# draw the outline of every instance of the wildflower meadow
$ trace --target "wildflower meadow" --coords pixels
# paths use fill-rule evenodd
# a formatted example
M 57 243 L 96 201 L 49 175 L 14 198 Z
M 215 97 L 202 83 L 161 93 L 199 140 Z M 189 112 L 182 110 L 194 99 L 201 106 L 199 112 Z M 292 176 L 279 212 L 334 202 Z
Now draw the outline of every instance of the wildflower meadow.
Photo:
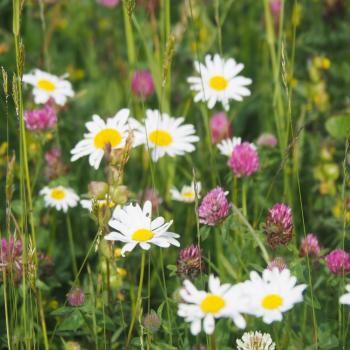
M 289 350 L 350 349 L 350 151 L 350 6 L 347 0 L 0 0 L 0 187 L 0 349 L 212 350 Z

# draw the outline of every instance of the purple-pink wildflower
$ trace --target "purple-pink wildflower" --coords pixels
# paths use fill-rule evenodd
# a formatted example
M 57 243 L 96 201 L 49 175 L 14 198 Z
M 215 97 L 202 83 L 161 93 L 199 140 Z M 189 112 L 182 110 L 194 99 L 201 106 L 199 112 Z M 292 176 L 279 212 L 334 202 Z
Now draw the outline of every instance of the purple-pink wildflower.
M 278 142 L 275 136 L 275 135 L 268 133 L 262 133 L 257 140 L 257 143 L 259 146 L 271 148 L 277 147 L 276 146 Z
M 183 279 L 187 278 L 192 279 L 198 275 L 203 269 L 204 263 L 203 261 L 200 247 L 197 245 L 191 245 L 191 246 L 181 249 L 178 256 L 176 264 L 177 266 L 177 274 Z
M 325 257 L 325 260 L 327 264 L 328 269 L 333 273 L 337 275 L 347 274 L 350 270 L 350 256 L 348 253 L 341 249 L 336 249 L 332 251 Z
M 213 144 L 215 144 L 219 143 L 222 139 L 229 138 L 232 136 L 232 130 L 230 120 L 229 120 L 224 112 L 220 112 L 215 114 L 211 117 L 210 121 L 211 139 Z
M 98 0 L 98 3 L 103 6 L 112 8 L 118 5 L 120 1 L 121 0 Z
M 307 255 L 307 253 L 310 257 L 311 255 L 316 257 L 318 256 L 320 252 L 320 248 L 319 243 L 317 237 L 313 233 L 309 233 L 305 238 L 303 238 L 300 248 L 300 256 L 302 256 L 302 257 Z
M 8 240 L 4 238 L 1 239 L 0 256 L 0 270 L 3 269 L 7 272 L 12 275 L 14 282 L 18 282 L 22 276 L 22 241 L 19 239 L 15 239 L 15 236 L 10 236 Z
M 219 187 L 217 187 L 212 190 L 204 197 L 198 210 L 200 223 L 206 224 L 210 226 L 214 226 L 222 220 L 229 215 L 230 210 L 231 206 L 226 197 L 227 193 L 225 193 L 223 189 Z
M 38 131 L 45 130 L 55 127 L 57 123 L 57 116 L 55 111 L 51 104 L 47 102 L 44 107 L 32 110 L 25 111 L 24 116 L 25 123 L 28 130 L 34 131 Z
M 236 177 L 250 176 L 255 173 L 259 169 L 260 163 L 258 154 L 255 147 L 251 144 L 245 141 L 244 143 L 236 145 L 228 162 L 228 164 L 232 169 Z
M 284 245 L 288 243 L 292 239 L 293 235 L 293 226 L 292 213 L 291 208 L 284 204 L 276 204 L 269 210 L 264 226 L 264 230 L 267 236 L 267 240 L 269 245 L 274 248 L 280 245 Z
M 67 295 L 67 299 L 69 304 L 72 306 L 81 306 L 84 304 L 85 300 L 85 294 L 82 288 L 77 287 L 73 287 Z
M 147 70 L 136 70 L 133 75 L 131 84 L 133 93 L 138 97 L 141 98 L 146 98 L 150 96 L 154 93 L 155 89 L 153 79 L 151 73 Z
M 282 257 L 275 257 L 273 260 L 268 263 L 268 267 L 267 268 L 272 271 L 274 268 L 278 268 L 278 269 L 280 272 L 288 267 L 287 266 L 285 259 Z

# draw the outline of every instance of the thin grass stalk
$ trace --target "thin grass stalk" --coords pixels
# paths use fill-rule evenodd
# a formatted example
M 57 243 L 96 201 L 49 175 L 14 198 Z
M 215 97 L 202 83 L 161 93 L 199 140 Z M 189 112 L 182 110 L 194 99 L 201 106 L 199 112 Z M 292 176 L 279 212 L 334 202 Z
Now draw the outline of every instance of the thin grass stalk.
M 262 253 L 263 259 L 265 260 L 266 264 L 268 264 L 270 260 L 269 255 L 263 243 L 259 237 L 258 235 L 242 213 L 235 205 L 236 204 L 232 203 L 232 207 L 235 214 L 237 214 L 240 219 L 245 225 L 248 229 L 248 230 L 259 247 Z
M 346 184 L 348 180 L 347 165 L 347 159 L 349 147 L 349 140 L 347 137 L 345 144 L 345 153 L 343 163 L 342 165 L 343 169 L 343 181 L 342 188 L 343 210 L 343 219 L 342 242 L 342 249 L 345 250 L 346 225 L 346 214 L 347 210 L 346 201 L 347 201 L 346 194 Z M 344 305 L 338 303 L 338 307 L 340 318 L 340 332 L 341 338 L 343 342 L 343 349 L 345 350 L 346 346 L 345 326 L 345 314 Z M 344 263 L 343 265 L 343 270 L 341 284 L 341 290 L 344 291 L 345 287 L 345 278 Z
M 307 249 L 306 256 L 308 272 L 308 281 L 310 293 L 312 309 L 312 316 L 314 332 L 315 344 L 317 350 L 319 348 L 318 341 L 318 330 L 314 299 L 313 290 L 313 283 L 312 279 L 311 270 L 310 258 Z M 295 164 L 298 193 L 298 196 L 301 213 L 302 223 L 304 238 L 306 238 L 306 227 L 304 214 L 300 180 L 299 163 Z M 286 86 L 286 91 L 288 99 L 288 118 L 292 139 L 294 140 L 295 136 L 294 132 L 292 114 L 292 94 L 291 81 L 289 85 L 290 86 Z M 293 28 L 292 54 L 295 56 L 296 28 L 294 23 Z M 291 77 L 293 77 L 294 68 L 293 64 L 294 64 L 295 57 L 291 58 L 292 65 L 290 69 Z M 298 5 L 298 0 L 294 0 L 294 7 Z
M 71 220 L 69 215 L 67 212 L 66 217 L 66 221 L 68 236 L 70 252 L 71 256 L 72 268 L 74 274 L 74 278 L 78 275 L 78 271 L 76 259 L 75 247 L 74 242 L 72 228 Z
M 132 316 L 132 320 L 129 328 L 128 335 L 125 347 L 126 350 L 130 349 L 130 344 L 133 330 L 137 315 L 138 312 L 142 301 L 141 299 L 143 283 L 145 266 L 145 252 L 146 251 L 142 250 L 141 261 L 140 276 L 138 290 L 137 294 L 136 307 L 134 311 Z
M 7 340 L 7 345 L 9 350 L 11 350 L 11 336 L 9 322 L 8 311 L 8 307 L 7 288 L 7 274 L 5 270 L 3 270 L 3 283 L 4 297 L 5 315 L 6 330 Z

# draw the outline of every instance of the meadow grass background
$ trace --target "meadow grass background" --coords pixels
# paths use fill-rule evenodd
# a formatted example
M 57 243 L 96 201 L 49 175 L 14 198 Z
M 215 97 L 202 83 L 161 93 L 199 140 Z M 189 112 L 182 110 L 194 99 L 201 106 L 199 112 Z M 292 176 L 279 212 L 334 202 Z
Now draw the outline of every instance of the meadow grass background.
M 337 303 L 348 277 L 331 276 L 322 259 L 315 261 L 299 256 L 300 242 L 306 233 L 314 232 L 320 240 L 323 256 L 335 248 L 348 247 L 348 132 L 348 122 L 342 127 L 329 127 L 329 119 L 336 117 L 349 117 L 350 100 L 349 7 L 346 1 L 282 1 L 283 9 L 276 24 L 267 0 L 154 1 L 154 12 L 146 10 L 152 1 L 124 1 L 114 8 L 105 8 L 93 0 L 24 1 L 22 11 L 16 13 L 22 2 L 2 0 L 0 4 L 0 63 L 7 75 L 8 92 L 1 95 L 0 161 L 1 201 L 1 237 L 17 234 L 28 248 L 23 260 L 42 251 L 52 258 L 53 266 L 48 274 L 36 274 L 38 262 L 35 258 L 20 284 L 2 278 L 1 299 L 0 341 L 3 348 L 20 349 L 73 349 L 71 341 L 79 343 L 82 349 L 124 349 L 132 313 L 135 308 L 141 254 L 137 249 L 126 258 L 117 258 L 102 240 L 95 251 L 96 233 L 106 230 L 105 223 L 98 225 L 82 207 L 73 208 L 67 215 L 45 208 L 38 191 L 49 183 L 43 172 L 45 164 L 43 155 L 53 144 L 61 147 L 63 161 L 69 165 L 69 172 L 50 184 L 70 185 L 79 194 L 86 194 L 89 181 L 105 180 L 103 168 L 97 171 L 90 167 L 86 158 L 70 164 L 70 151 L 85 131 L 85 124 L 95 112 L 106 119 L 122 108 L 130 108 L 134 117 L 142 121 L 146 108 L 159 109 L 175 116 L 185 116 L 186 122 L 194 124 L 201 141 L 196 144 L 196 152 L 175 158 L 166 157 L 152 164 L 143 148 L 133 149 L 125 168 L 123 182 L 131 192 L 130 200 L 138 200 L 146 188 L 155 188 L 163 199 L 158 213 L 174 220 L 173 231 L 180 233 L 182 248 L 200 239 L 208 271 L 219 272 L 223 281 L 242 281 L 252 269 L 260 271 L 267 266 L 249 232 L 249 226 L 234 213 L 217 229 L 197 225 L 196 205 L 171 201 L 169 187 L 190 183 L 195 176 L 203 185 L 202 196 L 218 184 L 232 193 L 233 174 L 210 140 L 206 124 L 211 115 L 222 110 L 218 104 L 212 111 L 203 104 L 195 104 L 186 79 L 193 74 L 193 60 L 202 60 L 207 53 L 218 53 L 244 63 L 244 76 L 252 78 L 251 95 L 242 102 L 232 102 L 227 115 L 232 122 L 233 134 L 251 142 L 264 132 L 271 132 L 279 138 L 277 148 L 259 150 L 261 165 L 259 172 L 247 180 L 247 220 L 264 242 L 262 227 L 268 209 L 278 201 L 292 206 L 295 229 L 293 240 L 288 246 L 268 251 L 270 257 L 282 256 L 299 281 L 308 284 L 304 302 L 285 315 L 284 321 L 268 326 L 258 319 L 248 318 L 248 329 L 270 332 L 279 349 L 347 349 L 349 345 L 349 310 Z M 149 335 L 136 320 L 132 343 L 133 349 L 200 349 L 200 343 L 209 349 L 235 349 L 235 340 L 243 334 L 226 319 L 216 323 L 216 345 L 204 335 L 193 337 L 184 321 L 177 316 L 177 291 L 182 282 L 174 271 L 179 249 L 172 247 L 162 253 L 157 247 L 147 256 L 143 295 L 143 314 L 152 309 L 158 312 L 162 325 L 158 333 Z M 14 92 L 12 82 L 21 72 L 20 41 L 23 45 L 23 73 L 39 68 L 57 75 L 67 72 L 77 95 L 59 113 L 57 129 L 51 132 L 31 133 L 20 127 L 24 109 L 35 108 L 29 89 L 23 86 Z M 150 69 L 156 86 L 156 93 L 144 102 L 134 96 L 131 89 L 131 76 L 136 69 Z M 66 305 L 66 294 L 78 280 L 86 293 L 86 304 L 78 309 Z M 71 222 L 76 258 L 81 272 L 78 278 L 73 275 L 66 234 Z M 17 154 L 13 171 L 12 199 L 6 184 L 6 174 L 11 154 Z M 219 234 L 223 247 L 221 252 L 214 250 L 214 236 Z M 320 68 L 318 61 L 327 58 L 331 64 Z M 241 185 L 239 181 L 237 207 L 241 206 Z M 126 277 L 117 272 L 117 267 L 126 269 Z

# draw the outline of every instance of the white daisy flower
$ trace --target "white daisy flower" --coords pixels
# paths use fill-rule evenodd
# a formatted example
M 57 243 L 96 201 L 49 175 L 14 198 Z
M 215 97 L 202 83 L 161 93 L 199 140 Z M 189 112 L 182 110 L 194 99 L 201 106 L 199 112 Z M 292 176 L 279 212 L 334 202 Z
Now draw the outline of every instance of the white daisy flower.
M 61 186 L 57 186 L 52 188 L 44 187 L 39 193 L 44 196 L 45 207 L 55 207 L 59 211 L 67 212 L 69 207 L 73 207 L 77 206 L 79 199 L 78 195 L 74 191 L 73 189 Z
M 130 252 L 138 245 L 140 245 L 142 249 L 149 250 L 152 244 L 156 245 L 167 249 L 170 245 L 181 246 L 177 239 L 180 235 L 168 231 L 168 229 L 174 221 L 171 221 L 166 223 L 164 217 L 158 217 L 152 221 L 151 215 L 152 209 L 152 205 L 150 201 L 146 201 L 144 205 L 142 209 L 139 204 L 134 205 L 132 204 L 123 207 L 117 206 L 114 211 L 112 218 L 109 222 L 110 226 L 118 232 L 111 232 L 105 236 L 105 240 L 120 241 L 126 243 L 123 247 L 121 253 L 123 257 L 126 252 Z
M 170 189 L 171 195 L 173 200 L 183 202 L 190 203 L 195 201 L 196 193 L 199 199 L 200 198 L 201 184 L 200 182 L 196 182 L 196 187 L 195 189 L 195 184 L 193 181 L 190 186 L 186 185 L 182 187 L 181 191 L 174 187 Z
M 251 84 L 253 80 L 237 75 L 243 70 L 244 66 L 242 63 L 237 63 L 232 57 L 226 60 L 217 54 L 215 54 L 213 59 L 211 55 L 205 55 L 205 64 L 195 61 L 194 65 L 195 69 L 199 74 L 199 77 L 189 77 L 187 80 L 190 85 L 190 89 L 196 92 L 194 99 L 195 102 L 203 101 L 207 103 L 209 109 L 213 108 L 217 102 L 221 102 L 225 110 L 229 110 L 229 101 L 233 99 L 238 101 L 242 101 L 244 96 L 248 96 L 252 93 L 246 86 Z
M 346 287 L 346 289 L 348 293 L 346 293 L 340 297 L 339 301 L 341 304 L 345 304 L 350 305 L 350 284 L 347 284 Z
M 281 321 L 283 317 L 282 313 L 291 309 L 295 304 L 303 301 L 303 292 L 307 286 L 304 284 L 296 285 L 297 281 L 296 277 L 292 276 L 289 269 L 284 269 L 280 272 L 278 268 L 273 268 L 273 270 L 265 269 L 263 272 L 262 277 L 255 271 L 251 272 L 250 276 L 250 280 L 244 283 L 245 289 L 247 294 L 250 298 L 250 308 L 249 313 L 258 317 L 262 317 L 265 323 L 269 324 L 275 321 Z
M 237 339 L 236 341 L 237 345 L 237 350 L 275 350 L 276 346 L 271 337 L 270 334 L 266 333 L 262 333 L 258 331 L 254 332 L 248 332 L 244 333 L 241 339 Z
M 84 134 L 84 139 L 78 142 L 75 147 L 71 151 L 72 156 L 71 159 L 72 162 L 84 156 L 89 156 L 89 164 L 96 169 L 98 169 L 104 154 L 105 147 L 109 144 L 111 145 L 112 149 L 119 149 L 124 147 L 127 138 L 130 130 L 135 122 L 132 118 L 128 118 L 130 113 L 129 109 L 123 109 L 118 111 L 114 117 L 110 118 L 105 121 L 97 115 L 93 115 L 92 120 L 85 124 L 89 132 L 89 133 Z
M 152 159 L 155 161 L 167 154 L 172 157 L 185 154 L 187 152 L 192 152 L 196 149 L 192 143 L 199 141 L 199 137 L 195 135 L 195 130 L 193 125 L 187 124 L 182 125 L 184 121 L 184 117 L 174 118 L 165 113 L 161 113 L 157 110 L 147 110 L 146 112 L 145 125 L 139 124 L 135 133 L 135 136 L 137 144 L 141 143 L 147 145 L 152 151 Z
M 37 69 L 36 69 L 31 73 L 23 75 L 23 82 L 34 86 L 33 92 L 34 98 L 35 103 L 40 104 L 45 104 L 51 97 L 55 102 L 55 103 L 61 106 L 65 105 L 68 97 L 74 97 L 74 92 L 72 86 L 70 82 L 62 78 Z
M 240 137 L 234 137 L 231 139 L 232 138 L 223 139 L 217 146 L 221 154 L 230 158 L 234 149 L 237 145 L 241 144 L 241 140 L 242 141 Z
M 196 336 L 201 331 L 203 319 L 203 328 L 206 334 L 213 334 L 215 327 L 215 319 L 223 317 L 228 317 L 233 319 L 237 327 L 243 328 L 247 325 L 241 314 L 247 307 L 247 303 L 248 299 L 244 297 L 242 293 L 241 284 L 233 286 L 229 284 L 220 284 L 219 279 L 210 274 L 208 284 L 209 292 L 204 291 L 200 291 L 188 280 L 184 280 L 184 287 L 180 291 L 180 295 L 185 303 L 179 303 L 178 315 L 185 318 L 185 321 L 191 323 L 191 333 Z

